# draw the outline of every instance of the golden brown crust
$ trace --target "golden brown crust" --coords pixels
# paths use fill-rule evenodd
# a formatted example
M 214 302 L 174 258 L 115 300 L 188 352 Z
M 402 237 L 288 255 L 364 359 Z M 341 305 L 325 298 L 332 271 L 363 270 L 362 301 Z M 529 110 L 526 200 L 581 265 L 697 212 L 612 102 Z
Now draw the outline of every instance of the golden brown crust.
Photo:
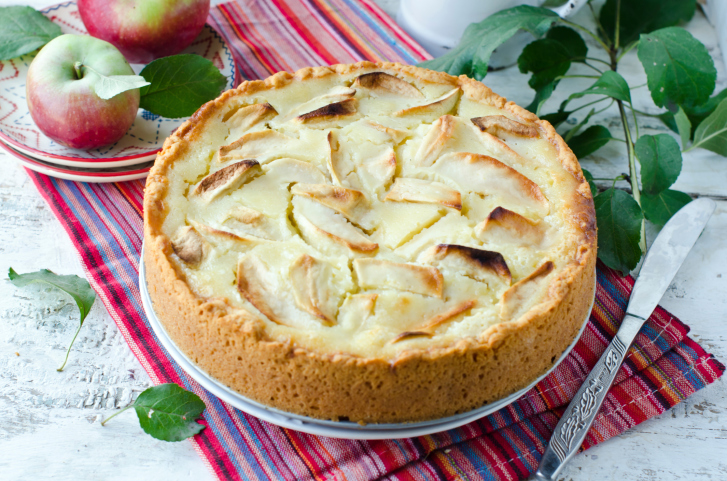
M 178 347 L 207 373 L 253 400 L 288 411 L 324 419 L 347 419 L 363 422 L 406 422 L 437 418 L 474 409 L 521 389 L 550 367 L 578 333 L 592 300 L 595 288 L 596 238 L 595 215 L 590 190 L 574 155 L 549 123 L 497 95 L 478 81 L 398 64 L 361 62 L 357 64 L 302 69 L 294 74 L 281 72 L 263 80 L 246 82 L 203 106 L 168 139 L 148 177 L 144 201 L 145 235 L 144 257 L 149 293 L 161 322 Z M 331 354 L 309 350 L 268 337 L 262 320 L 222 299 L 199 297 L 191 291 L 173 256 L 172 242 L 162 231 L 162 224 L 169 211 L 164 199 L 169 185 L 167 174 L 171 166 L 198 141 L 208 119 L 221 117 L 253 95 L 310 78 L 368 73 L 374 71 L 385 71 L 404 78 L 415 78 L 423 84 L 439 84 L 461 89 L 463 97 L 501 109 L 525 125 L 536 125 L 542 137 L 553 146 L 561 163 L 579 186 L 566 201 L 569 209 L 567 221 L 579 237 L 572 240 L 574 248 L 567 265 L 548 277 L 545 299 L 517 319 L 492 326 L 475 338 L 465 338 L 447 347 L 406 350 L 396 359 L 362 358 L 343 353 Z

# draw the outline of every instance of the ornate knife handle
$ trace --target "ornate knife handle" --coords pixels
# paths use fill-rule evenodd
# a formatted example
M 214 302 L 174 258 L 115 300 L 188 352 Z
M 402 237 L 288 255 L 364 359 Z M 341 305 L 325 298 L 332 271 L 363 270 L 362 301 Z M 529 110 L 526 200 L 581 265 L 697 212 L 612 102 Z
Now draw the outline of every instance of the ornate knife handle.
M 630 332 L 624 333 L 620 329 L 572 400 L 556 427 L 551 439 L 544 453 L 538 470 L 535 474 L 533 479 L 539 481 L 550 481 L 555 480 L 557 475 L 567 461 L 576 454 L 584 440 L 591 426 L 626 355 L 634 336 Z M 622 326 L 632 324 L 636 321 L 641 324 L 643 320 L 627 315 Z

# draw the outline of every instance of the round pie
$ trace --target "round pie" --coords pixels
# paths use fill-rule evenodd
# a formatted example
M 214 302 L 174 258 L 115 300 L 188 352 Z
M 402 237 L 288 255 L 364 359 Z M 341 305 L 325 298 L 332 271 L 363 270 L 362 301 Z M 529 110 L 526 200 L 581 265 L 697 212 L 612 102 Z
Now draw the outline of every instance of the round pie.
M 207 104 L 167 139 L 148 178 L 145 196 L 145 262 L 148 288 L 156 314 L 177 346 L 204 371 L 248 398 L 285 411 L 320 418 L 368 423 L 424 421 L 468 411 L 522 389 L 547 370 L 572 342 L 588 314 L 595 290 L 596 232 L 592 194 L 574 155 L 549 123 L 498 96 L 478 81 L 398 64 L 361 63 L 281 72 L 261 81 L 248 81 Z

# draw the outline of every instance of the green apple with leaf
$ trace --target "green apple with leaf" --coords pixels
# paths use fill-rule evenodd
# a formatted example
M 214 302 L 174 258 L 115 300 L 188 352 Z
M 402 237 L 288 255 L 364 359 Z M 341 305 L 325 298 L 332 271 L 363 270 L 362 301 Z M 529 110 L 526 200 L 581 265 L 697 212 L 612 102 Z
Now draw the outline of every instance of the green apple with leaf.
M 123 55 L 112 44 L 89 36 L 79 35 L 62 35 L 55 38 L 42 48 L 28 70 L 26 84 L 26 96 L 30 114 L 40 130 L 55 141 L 72 148 L 91 149 L 113 144 L 125 134 L 135 120 L 140 102 L 139 87 L 149 84 L 142 77 L 136 76 Z M 124 82 L 128 88 L 119 93 L 109 90 L 109 83 Z

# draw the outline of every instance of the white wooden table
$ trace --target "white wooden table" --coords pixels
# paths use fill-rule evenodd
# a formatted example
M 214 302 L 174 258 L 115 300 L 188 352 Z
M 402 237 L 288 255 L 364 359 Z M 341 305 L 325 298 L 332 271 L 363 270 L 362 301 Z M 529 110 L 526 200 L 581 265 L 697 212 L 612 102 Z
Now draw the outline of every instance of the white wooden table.
M 173 443 L 160 442 L 141 432 L 135 415 L 129 411 L 102 428 L 99 422 L 151 385 L 147 375 L 128 348 L 99 300 L 94 306 L 76 342 L 64 373 L 56 372 L 77 326 L 77 309 L 64 295 L 42 287 L 17 288 L 0 280 L 0 478 L 4 480 L 155 479 L 214 479 L 189 442 Z M 563 480 L 606 480 L 727 479 L 727 387 L 720 380 L 669 411 L 576 457 L 561 475 Z M 727 356 L 727 159 L 699 150 L 685 156 L 684 169 L 675 187 L 694 195 L 707 195 L 717 200 L 718 209 L 664 297 L 661 304 L 692 327 L 691 336 L 724 362 Z M 14 159 L 0 152 L 0 277 L 5 278 L 9 266 L 22 273 L 47 268 L 58 273 L 84 275 L 69 239 Z M 528 104 L 532 95 L 526 77 L 513 68 L 488 75 L 486 83 L 499 93 L 521 104 Z M 628 169 L 621 143 L 613 143 L 582 163 L 598 177 L 614 176 Z M 727 78 L 713 30 L 699 13 L 688 29 L 708 46 L 719 71 L 718 91 L 726 87 Z M 621 72 L 632 86 L 644 83 L 644 74 L 634 52 L 625 57 Z M 655 111 L 645 87 L 634 92 L 635 106 L 642 110 Z M 604 112 L 597 121 L 616 130 L 618 118 L 616 110 Z M 642 131 L 666 131 L 663 125 L 653 118 L 640 122 Z M 544 111 L 553 110 L 563 98 L 564 83 Z M 378 0 L 394 16 L 399 0 Z M 47 4 L 47 0 L 25 1 L 39 9 Z M 17 2 L 0 0 L 0 7 Z

